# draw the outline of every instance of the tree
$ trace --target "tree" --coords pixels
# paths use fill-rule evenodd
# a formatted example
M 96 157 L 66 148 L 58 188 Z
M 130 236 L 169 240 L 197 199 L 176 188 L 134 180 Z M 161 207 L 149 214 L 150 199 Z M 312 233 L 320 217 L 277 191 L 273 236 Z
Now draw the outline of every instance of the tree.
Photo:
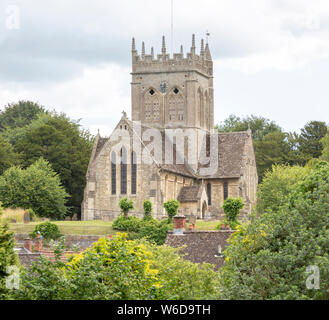
M 321 159 L 325 161 L 329 162 L 329 131 L 328 129 L 328 133 L 323 137 L 321 141 L 323 148 Z
M 144 219 L 148 219 L 152 217 L 153 205 L 151 201 L 149 200 L 145 200 L 143 204 L 144 210 Z
M 12 167 L 5 171 L 3 175 L 0 178 L 0 200 L 6 208 L 11 207 L 15 208 L 19 207 L 26 208 L 31 208 L 39 217 L 46 217 L 54 219 L 62 219 L 66 216 L 67 209 L 65 205 L 68 196 L 61 184 L 59 176 L 54 172 L 49 162 L 41 158 L 25 170 L 18 167 Z
M 262 182 L 258 187 L 257 197 L 257 201 L 256 210 L 258 214 L 271 211 L 276 212 L 280 207 L 286 203 L 289 196 L 295 189 L 297 183 L 298 183 L 310 172 L 310 168 L 298 166 L 278 165 L 273 165 L 272 170 L 266 172 Z
M 256 160 L 258 173 L 260 177 L 261 182 L 266 171 L 271 169 L 272 165 L 277 164 L 283 164 L 291 162 L 289 158 L 290 153 L 289 146 L 286 139 L 286 134 L 280 131 L 276 131 L 268 133 L 264 136 L 262 140 L 254 140 L 255 154 Z
M 125 198 L 120 199 L 119 204 L 119 206 L 124 215 L 124 217 L 128 217 L 128 215 L 129 211 L 134 209 L 134 204 L 133 200 L 129 200 L 127 197 L 123 197 Z
M 8 298 L 10 293 L 6 285 L 6 278 L 11 275 L 7 273 L 9 267 L 18 266 L 18 262 L 17 257 L 14 251 L 15 242 L 14 233 L 8 230 L 8 225 L 0 225 L 0 301 Z M 1 202 L 0 204 L 0 213 L 1 211 Z
M 22 157 L 23 166 L 27 167 L 33 163 L 41 157 L 49 161 L 52 167 L 59 175 L 63 185 L 67 191 L 71 196 L 67 204 L 70 209 L 70 215 L 74 212 L 80 212 L 80 207 L 83 197 L 83 192 L 86 181 L 85 177 L 89 162 L 92 148 L 92 139 L 89 133 L 80 130 L 79 124 L 72 121 L 63 114 L 60 115 L 52 113 L 31 122 L 31 124 L 25 128 L 26 130 L 23 135 L 19 135 L 18 139 L 14 146 L 16 152 L 21 153 Z
M 225 200 L 224 199 L 223 208 L 224 212 L 226 216 L 226 218 L 232 229 L 235 229 L 238 224 L 239 224 L 237 218 L 240 212 L 240 211 L 244 206 L 244 204 L 243 199 L 239 198 L 229 198 Z
M 79 254 L 72 255 L 68 262 L 62 262 L 58 257 L 54 262 L 43 257 L 29 269 L 22 274 L 20 290 L 13 295 L 13 299 L 45 300 L 155 300 L 178 299 L 182 300 L 193 299 L 212 299 L 218 296 L 218 275 L 209 264 L 199 265 L 183 259 L 178 254 L 179 249 L 175 249 L 167 246 L 159 246 L 153 245 L 143 240 L 127 240 L 127 234 L 118 234 L 111 240 L 102 237 L 90 248 Z
M 9 142 L 5 140 L 1 134 L 0 135 L 0 175 L 2 175 L 5 170 L 12 166 L 20 164 L 19 163 L 19 156 L 18 154 L 14 152 L 13 148 Z
M 30 123 L 34 120 L 37 119 L 38 115 L 42 113 L 46 113 L 45 108 L 38 104 L 30 101 L 23 101 L 23 100 L 16 103 L 8 104 L 5 108 L 0 114 L 0 133 L 8 129 L 22 128 Z
M 176 200 L 169 200 L 163 204 L 164 207 L 168 215 L 168 220 L 171 221 L 172 221 L 174 216 L 176 216 L 178 212 L 178 208 L 180 207 L 180 203 Z
M 283 205 L 276 211 L 264 211 L 259 217 L 255 217 L 251 224 L 241 227 L 230 239 L 230 244 L 225 252 L 225 265 L 220 271 L 222 299 L 318 299 L 329 300 L 328 288 L 329 278 L 329 258 L 328 254 L 329 240 L 328 232 L 329 220 L 329 199 L 328 195 L 329 185 L 329 163 L 319 162 L 295 187 Z M 315 266 L 321 274 L 319 290 L 310 290 L 306 284 L 310 276 L 309 271 L 309 266 Z
M 318 158 L 321 156 L 323 148 L 321 141 L 324 138 L 328 131 L 328 128 L 325 122 L 316 121 L 312 121 L 303 126 L 305 127 L 301 129 L 301 133 L 299 137 L 299 148 L 303 162 L 305 163 L 313 158 Z

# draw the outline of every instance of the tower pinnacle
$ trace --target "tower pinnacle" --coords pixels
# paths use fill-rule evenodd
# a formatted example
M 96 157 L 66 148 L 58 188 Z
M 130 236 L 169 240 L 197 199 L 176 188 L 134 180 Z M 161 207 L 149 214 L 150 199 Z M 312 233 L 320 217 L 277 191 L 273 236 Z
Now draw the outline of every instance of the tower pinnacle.
M 192 42 L 191 53 L 194 54 L 195 54 L 196 47 L 195 44 L 195 34 L 193 34 L 192 37 Z
M 163 36 L 162 39 L 162 54 L 165 55 L 166 53 L 166 47 L 165 36 Z

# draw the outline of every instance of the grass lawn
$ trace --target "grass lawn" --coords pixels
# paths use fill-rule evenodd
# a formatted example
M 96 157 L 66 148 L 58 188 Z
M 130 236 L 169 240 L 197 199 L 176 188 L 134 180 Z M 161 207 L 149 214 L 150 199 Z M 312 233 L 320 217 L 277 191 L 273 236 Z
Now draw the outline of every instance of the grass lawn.
M 70 234 L 87 235 L 113 235 L 117 232 L 112 228 L 112 222 L 94 221 L 55 221 L 54 224 L 58 225 L 62 234 L 66 235 Z M 28 224 L 20 223 L 13 223 L 9 224 L 11 230 L 17 233 L 27 234 L 33 231 L 36 225 L 42 222 L 32 222 Z M 205 221 L 197 220 L 196 225 L 196 230 L 215 230 L 217 225 L 219 224 L 219 221 Z

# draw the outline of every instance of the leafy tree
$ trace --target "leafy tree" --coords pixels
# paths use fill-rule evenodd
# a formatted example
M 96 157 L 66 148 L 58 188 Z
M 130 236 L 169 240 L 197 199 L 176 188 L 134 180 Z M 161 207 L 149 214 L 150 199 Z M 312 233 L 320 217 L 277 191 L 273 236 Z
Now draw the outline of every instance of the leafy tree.
M 144 212 L 144 219 L 150 219 L 148 218 L 152 217 L 153 207 L 153 205 L 151 201 L 150 200 L 146 200 L 143 202 Z
M 324 138 L 328 131 L 328 128 L 325 122 L 316 121 L 312 121 L 303 126 L 305 127 L 301 129 L 301 133 L 299 137 L 299 148 L 304 165 L 308 161 L 313 158 L 318 158 L 321 156 L 323 148 L 321 141 Z
M 321 159 L 325 161 L 329 162 L 329 131 L 328 129 L 328 133 L 323 137 L 321 141 L 323 148 Z
M 46 113 L 45 108 L 38 104 L 30 101 L 23 101 L 23 100 L 16 103 L 8 104 L 5 108 L 0 114 L 0 133 L 8 129 L 20 128 L 25 126 L 29 124 L 33 120 L 37 119 L 38 115 L 42 113 Z
M 240 211 L 244 206 L 244 204 L 243 199 L 239 198 L 231 198 L 231 197 L 225 200 L 224 199 L 223 208 L 224 212 L 226 216 L 226 218 L 232 229 L 235 229 L 238 224 L 238 216 L 240 212 Z
M 215 126 L 218 132 L 234 132 L 247 131 L 249 128 L 252 132 L 253 138 L 255 140 L 262 140 L 267 134 L 278 131 L 282 131 L 282 129 L 272 121 L 263 117 L 259 117 L 254 115 L 248 116 L 242 119 L 234 115 L 230 115 L 229 118 L 225 119 L 220 125 Z
M 63 219 L 67 211 L 65 203 L 68 196 L 61 184 L 59 176 L 54 172 L 49 162 L 41 158 L 25 170 L 18 167 L 10 167 L 0 178 L 0 199 L 3 203 L 4 207 L 11 207 L 16 208 L 20 207 L 27 208 L 31 208 L 39 217 L 48 217 L 54 219 Z
M 19 164 L 19 155 L 14 152 L 13 148 L 10 143 L 5 140 L 1 134 L 0 135 L 0 175 L 2 175 L 5 170 L 12 166 Z
M 80 212 L 80 207 L 83 197 L 83 192 L 85 185 L 85 176 L 89 162 L 92 148 L 92 139 L 88 132 L 81 131 L 78 123 L 73 122 L 63 114 L 59 115 L 54 113 L 42 116 L 25 128 L 24 134 L 18 135 L 18 139 L 14 146 L 15 151 L 22 154 L 23 167 L 27 167 L 41 157 L 49 161 L 53 168 L 59 175 L 63 185 L 67 191 L 71 196 L 67 204 L 71 209 L 71 214 L 74 212 Z
M 220 270 L 222 299 L 329 299 L 328 285 L 329 281 L 329 257 L 328 253 L 329 241 L 329 199 L 328 195 L 329 185 L 329 163 L 320 163 L 296 185 L 295 189 L 281 207 L 276 211 L 265 211 L 250 224 L 242 227 L 230 238 L 230 245 L 225 252 L 225 266 Z M 309 290 L 305 284 L 310 275 L 308 271 L 308 266 L 315 266 L 319 268 L 321 277 L 319 290 Z
M 119 206 L 124 215 L 124 217 L 128 217 L 128 215 L 129 211 L 134 209 L 134 204 L 133 200 L 131 200 L 126 197 L 123 198 L 119 200 Z
M 10 293 L 6 285 L 6 279 L 9 275 L 7 272 L 9 267 L 18 265 L 18 260 L 16 255 L 14 251 L 15 242 L 14 233 L 8 230 L 8 225 L 0 225 L 0 300 L 8 299 Z M 1 211 L 1 204 L 0 206 L 0 213 Z
M 173 220 L 173 217 L 177 215 L 179 207 L 180 207 L 180 203 L 176 200 L 169 200 L 163 204 L 164 207 L 168 215 L 168 220 L 171 221 Z
M 213 271 L 211 265 L 205 264 L 201 266 L 185 260 L 180 257 L 177 249 L 165 246 L 159 247 L 144 241 L 127 240 L 127 234 L 118 234 L 111 240 L 103 238 L 81 253 L 73 255 L 66 264 L 58 258 L 53 262 L 43 257 L 29 269 L 22 274 L 20 290 L 14 295 L 14 299 L 45 300 L 116 300 L 201 299 L 210 299 L 217 296 L 218 282 L 217 272 Z
M 257 204 L 256 209 L 258 214 L 271 211 L 276 212 L 280 207 L 286 203 L 289 196 L 295 189 L 297 183 L 301 181 L 310 171 L 310 168 L 298 166 L 278 165 L 273 165 L 272 170 L 266 172 L 264 178 L 262 182 L 258 187 L 257 200 Z

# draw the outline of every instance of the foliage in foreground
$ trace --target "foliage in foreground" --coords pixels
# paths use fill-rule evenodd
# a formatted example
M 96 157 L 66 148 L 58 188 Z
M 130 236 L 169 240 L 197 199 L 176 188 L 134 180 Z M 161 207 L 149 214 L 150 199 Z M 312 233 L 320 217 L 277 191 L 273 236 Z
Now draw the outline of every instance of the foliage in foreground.
M 0 225 L 0 300 L 8 298 L 9 292 L 6 286 L 6 279 L 9 275 L 7 273 L 7 267 L 18 266 L 18 260 L 16 255 L 14 251 L 15 241 L 13 232 L 9 231 L 7 225 Z M 0 206 L 0 214 L 1 212 L 1 204 Z
M 230 241 L 230 245 L 225 252 L 226 260 L 224 267 L 220 270 L 221 278 L 221 286 L 223 297 L 229 299 L 329 299 L 329 256 L 328 252 L 329 244 L 329 163 L 322 162 L 298 183 L 285 202 L 277 211 L 266 211 L 254 219 L 252 223 L 241 228 L 233 236 Z M 318 266 L 320 273 L 320 290 L 309 290 L 306 286 L 306 280 L 310 275 L 307 271 L 308 266 Z
M 213 271 L 210 265 L 204 264 L 201 268 L 196 264 L 184 260 L 178 255 L 177 250 L 169 247 L 160 247 L 151 245 L 147 242 L 128 240 L 126 234 L 119 234 L 111 240 L 103 238 L 82 253 L 72 256 L 68 262 L 64 263 L 57 259 L 54 263 L 42 257 L 40 262 L 33 265 L 31 269 L 25 271 L 22 277 L 22 287 L 13 297 L 17 299 L 62 300 L 68 299 L 121 300 L 144 299 L 206 299 L 215 298 L 218 291 L 218 278 L 217 273 Z
M 41 158 L 28 168 L 24 170 L 19 167 L 10 167 L 0 178 L 0 200 L 5 208 L 30 208 L 40 217 L 46 217 L 54 219 L 63 219 L 67 211 L 67 207 L 65 205 L 68 195 L 63 188 L 59 177 L 53 170 L 50 164 L 45 160 Z

